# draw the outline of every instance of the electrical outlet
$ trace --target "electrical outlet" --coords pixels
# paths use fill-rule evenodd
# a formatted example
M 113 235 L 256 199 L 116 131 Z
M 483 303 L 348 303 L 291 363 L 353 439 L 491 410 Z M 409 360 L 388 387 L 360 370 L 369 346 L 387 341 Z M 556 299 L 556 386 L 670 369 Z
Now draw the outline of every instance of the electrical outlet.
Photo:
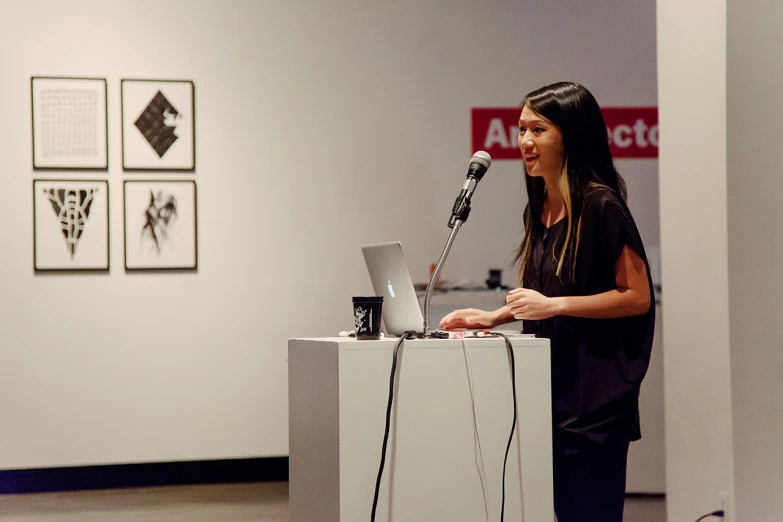
M 721 518 L 722 522 L 730 522 L 729 511 L 729 501 L 728 492 L 724 491 L 719 491 L 721 509 L 725 515 Z

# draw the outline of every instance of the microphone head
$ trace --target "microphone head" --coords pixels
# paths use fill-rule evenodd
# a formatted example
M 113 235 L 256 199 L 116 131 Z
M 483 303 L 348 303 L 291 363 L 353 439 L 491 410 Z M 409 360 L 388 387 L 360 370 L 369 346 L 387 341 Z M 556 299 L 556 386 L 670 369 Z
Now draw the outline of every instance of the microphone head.
M 478 151 L 471 157 L 468 176 L 473 177 L 479 182 L 491 165 L 491 157 L 486 151 Z

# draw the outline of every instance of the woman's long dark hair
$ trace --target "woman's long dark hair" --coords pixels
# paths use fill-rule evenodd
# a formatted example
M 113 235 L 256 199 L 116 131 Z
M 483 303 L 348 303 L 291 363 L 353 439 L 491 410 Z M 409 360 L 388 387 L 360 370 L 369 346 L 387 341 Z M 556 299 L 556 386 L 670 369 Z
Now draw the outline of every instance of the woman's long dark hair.
M 540 88 L 526 95 L 519 108 L 526 105 L 536 113 L 556 125 L 562 133 L 564 171 L 558 183 L 566 206 L 567 232 L 559 254 L 557 274 L 560 278 L 565 258 L 571 261 L 571 280 L 575 279 L 575 269 L 581 232 L 583 203 L 588 187 L 607 187 L 625 202 L 628 197 L 624 181 L 615 168 L 610 150 L 607 128 L 600 107 L 591 93 L 582 85 L 572 82 L 560 82 Z M 515 262 L 519 262 L 519 282 L 521 285 L 530 257 L 536 228 L 535 224 L 540 221 L 546 196 L 544 178 L 530 176 L 524 172 L 529 203 L 524 216 L 525 237 L 517 250 Z

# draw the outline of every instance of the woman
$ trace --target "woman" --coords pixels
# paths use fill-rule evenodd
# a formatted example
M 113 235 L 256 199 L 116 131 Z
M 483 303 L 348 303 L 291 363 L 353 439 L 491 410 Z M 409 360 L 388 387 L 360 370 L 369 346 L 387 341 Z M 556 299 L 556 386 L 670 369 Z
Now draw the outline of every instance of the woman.
M 624 502 L 628 443 L 641 438 L 638 408 L 639 387 L 648 367 L 653 337 L 655 305 L 647 260 L 642 241 L 626 204 L 626 188 L 612 161 L 606 126 L 595 98 L 580 84 L 562 82 L 530 92 L 523 101 L 519 124 L 519 145 L 524 162 L 528 204 L 524 212 L 525 236 L 517 252 L 520 287 L 509 291 L 506 306 L 494 311 L 467 309 L 453 311 L 440 322 L 442 328 L 492 328 L 522 318 L 524 332 L 551 340 L 554 496 L 558 521 L 621 521 Z

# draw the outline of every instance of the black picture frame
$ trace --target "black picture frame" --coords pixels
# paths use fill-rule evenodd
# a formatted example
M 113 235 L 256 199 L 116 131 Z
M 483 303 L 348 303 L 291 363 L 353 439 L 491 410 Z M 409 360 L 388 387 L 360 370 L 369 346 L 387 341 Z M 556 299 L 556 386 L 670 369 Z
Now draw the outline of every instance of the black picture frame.
M 123 216 L 124 262 L 126 272 L 198 272 L 198 193 L 196 180 L 170 179 L 125 179 L 123 185 Z M 165 222 L 165 215 L 171 216 L 171 200 L 175 202 L 175 218 Z M 161 233 L 157 227 L 162 223 L 169 228 Z
M 34 179 L 32 183 L 33 193 L 33 273 L 108 273 L 110 269 L 110 192 L 108 180 L 90 179 Z M 77 215 L 76 222 L 82 225 L 77 238 L 72 230 L 65 231 L 62 215 L 68 214 L 71 227 L 74 210 Z M 45 198 L 44 186 L 55 187 L 58 191 Z M 66 191 L 69 202 L 64 205 L 59 205 L 64 199 L 60 190 Z M 102 225 L 105 229 L 102 233 L 94 229 Z M 87 196 L 92 200 L 85 210 Z M 90 194 L 91 187 L 102 187 Z M 60 220 L 60 228 L 56 228 L 58 216 Z M 98 198 L 91 197 L 98 192 Z M 83 253 L 85 249 L 89 250 L 88 254 Z M 89 244 L 84 244 L 89 237 Z M 76 257 L 77 250 L 81 257 Z M 66 260 L 70 253 L 70 261 Z M 101 249 L 96 253 L 95 248 Z
M 92 171 L 107 172 L 109 167 L 108 141 L 108 89 L 106 78 L 87 77 L 33 76 L 30 79 L 31 105 L 32 157 L 33 171 Z M 73 139 L 64 139 L 63 132 L 80 137 L 82 144 L 75 148 Z
M 196 173 L 196 96 L 194 80 L 154 79 L 133 79 L 127 78 L 120 81 L 122 161 L 123 171 L 130 172 Z M 179 119 L 183 121 L 179 124 L 169 125 Z

